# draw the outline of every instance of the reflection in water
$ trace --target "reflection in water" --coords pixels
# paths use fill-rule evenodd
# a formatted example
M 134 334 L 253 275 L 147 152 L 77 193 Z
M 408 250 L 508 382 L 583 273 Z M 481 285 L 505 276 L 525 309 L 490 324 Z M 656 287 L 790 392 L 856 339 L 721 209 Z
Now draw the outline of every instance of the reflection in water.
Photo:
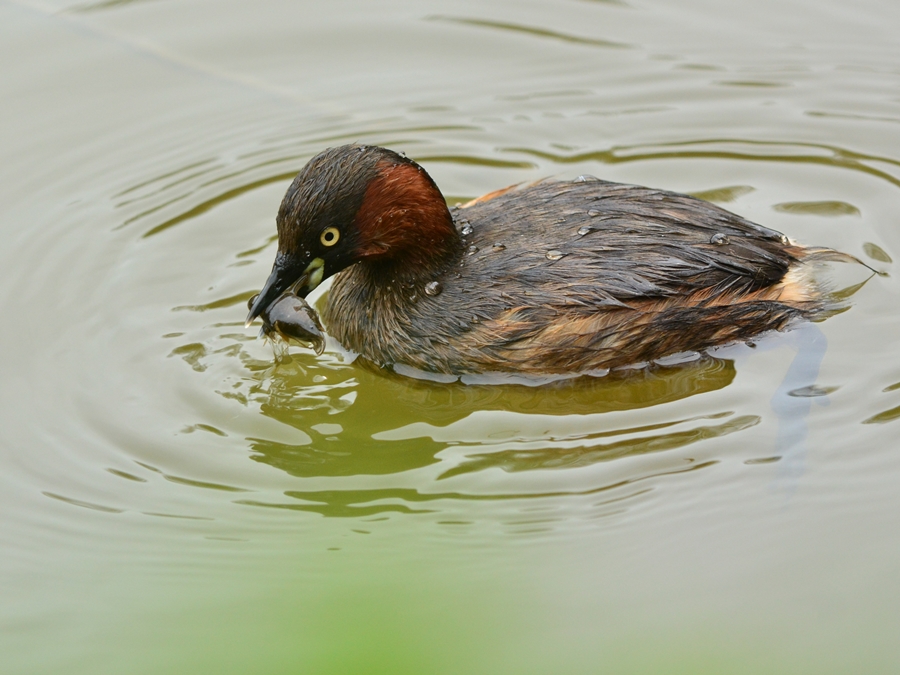
M 827 406 L 831 403 L 827 397 L 839 387 L 818 385 L 816 381 L 827 350 L 827 338 L 816 323 L 802 323 L 786 334 L 783 343 L 797 351 L 796 355 L 782 381 L 771 400 L 771 407 L 778 420 L 775 454 L 772 460 L 781 459 L 779 482 L 791 493 L 795 492 L 800 477 L 803 473 L 808 441 L 808 421 L 813 398 L 820 406 Z M 876 275 L 887 274 L 870 268 L 873 273 L 863 281 L 832 292 L 828 295 L 835 306 L 834 313 L 841 313 L 848 308 L 846 301 L 862 288 Z
M 186 211 L 170 218 L 146 231 L 143 235 L 146 238 L 160 233 L 170 228 L 192 219 L 214 208 L 243 194 L 270 185 L 290 181 L 296 174 L 292 171 L 282 174 L 278 174 L 240 185 L 224 191 L 198 204 Z M 123 225 L 144 217 L 151 212 L 147 211 L 139 214 L 126 221 Z
M 742 196 L 751 193 L 756 189 L 751 186 L 741 185 L 729 186 L 691 193 L 695 198 L 718 203 L 725 203 L 732 202 Z
M 900 419 L 900 406 L 895 407 L 877 414 L 867 419 L 862 423 L 866 424 L 880 424 Z
M 607 48 L 630 48 L 631 45 L 602 39 L 582 37 L 538 27 L 490 20 L 471 18 L 443 16 L 429 16 L 430 20 L 471 26 L 521 34 L 534 38 L 556 40 L 574 44 Z
M 880 424 L 900 419 L 900 405 L 877 414 L 864 420 L 862 424 Z M 885 393 L 900 390 L 900 382 L 888 386 L 882 391 Z
M 814 143 L 792 143 L 730 139 L 711 139 L 652 145 L 639 145 L 615 147 L 605 150 L 583 152 L 566 155 L 523 147 L 505 148 L 505 151 L 539 158 L 563 165 L 595 161 L 605 164 L 615 164 L 664 159 L 725 159 L 743 161 L 769 161 L 815 165 L 859 171 L 900 187 L 900 178 L 876 166 L 881 164 L 900 168 L 900 161 L 888 157 L 856 152 L 828 144 Z
M 874 260 L 885 263 L 892 263 L 892 259 L 888 253 L 881 247 L 871 242 L 865 242 L 863 245 L 863 249 L 866 254 L 867 255 Z
M 341 443 L 324 441 L 305 445 L 292 445 L 264 439 L 250 439 L 251 458 L 255 461 L 267 464 L 295 476 L 307 477 L 393 474 L 429 465 L 438 461 L 434 456 L 444 447 L 434 443 L 415 441 L 401 441 L 390 444 L 374 445 L 370 439 L 361 439 L 353 432 L 350 439 L 343 438 Z
M 682 431 L 672 431 L 667 433 L 626 439 L 609 443 L 593 443 L 593 438 L 580 440 L 576 447 L 570 448 L 555 446 L 547 449 L 531 450 L 509 450 L 471 455 L 469 460 L 442 474 L 439 479 L 490 468 L 499 468 L 507 472 L 535 470 L 578 468 L 601 462 L 620 458 L 664 451 L 686 446 L 701 440 L 719 437 L 754 426 L 760 422 L 759 416 L 748 415 L 738 417 L 722 424 L 697 427 Z M 611 433 L 617 435 L 636 430 L 623 430 Z M 677 423 L 663 425 L 671 426 Z
M 827 338 L 816 324 L 807 323 L 801 325 L 786 335 L 785 343 L 798 351 L 778 389 L 772 397 L 771 406 L 778 420 L 775 455 L 782 458 L 779 468 L 778 484 L 790 494 L 794 492 L 805 469 L 808 437 L 808 420 L 813 399 L 820 405 L 829 405 L 828 395 L 836 388 L 815 385 L 827 348 Z
M 46 496 L 72 505 L 106 513 L 112 513 L 116 514 L 125 512 L 124 510 L 87 501 L 64 496 L 48 491 L 41 492 Z
M 777 88 L 790 86 L 789 84 L 767 80 L 725 80 L 714 83 L 720 86 L 744 87 L 755 88 Z
M 348 378 L 339 383 L 310 384 L 315 365 L 300 366 L 299 359 L 266 373 L 259 373 L 259 393 L 253 396 L 264 415 L 310 434 L 310 442 L 299 446 L 263 439 L 251 439 L 252 458 L 299 477 L 395 474 L 437 463 L 436 453 L 458 442 L 425 438 L 422 433 L 404 431 L 422 426 L 465 426 L 471 416 L 495 411 L 517 416 L 559 416 L 592 415 L 654 406 L 726 387 L 735 377 L 733 361 L 705 356 L 695 361 L 677 366 L 653 366 L 638 370 L 615 371 L 602 378 L 586 377 L 534 387 L 519 385 L 466 385 L 459 383 L 423 382 L 364 365 L 337 372 Z M 580 463 L 587 464 L 614 457 L 678 447 L 708 436 L 701 430 L 614 443 L 606 452 L 594 447 Z M 470 471 L 509 464 L 508 456 L 487 454 Z M 339 420 L 342 431 L 330 438 L 314 431 L 318 425 Z M 475 445 L 497 442 L 480 431 L 473 431 Z M 635 428 L 617 432 L 603 431 L 602 436 L 636 432 Z M 722 426 L 735 430 L 734 422 Z M 562 452 L 557 448 L 546 452 Z
M 832 200 L 830 201 L 796 202 L 787 202 L 776 204 L 772 207 L 777 211 L 793 214 L 823 216 L 836 216 L 849 215 L 860 216 L 861 214 L 859 209 L 853 205 L 843 201 Z
M 149 0 L 100 0 L 96 2 L 89 2 L 73 6 L 66 11 L 82 13 L 86 13 L 100 11 L 121 6 L 135 4 L 139 2 L 145 2 Z
M 665 470 L 651 471 L 605 485 L 585 490 L 519 493 L 477 494 L 454 492 L 428 493 L 406 488 L 330 490 L 308 491 L 289 491 L 284 494 L 302 503 L 265 502 L 256 500 L 238 500 L 239 504 L 289 510 L 314 512 L 330 517 L 350 517 L 357 518 L 394 512 L 399 513 L 430 513 L 440 510 L 440 501 L 515 501 L 567 497 L 592 496 L 628 487 L 644 480 L 692 472 L 715 465 L 716 460 L 696 463 L 689 462 L 687 467 Z M 594 507 L 635 497 L 648 491 L 645 489 L 593 503 Z M 409 506 L 426 503 L 434 504 L 433 508 Z

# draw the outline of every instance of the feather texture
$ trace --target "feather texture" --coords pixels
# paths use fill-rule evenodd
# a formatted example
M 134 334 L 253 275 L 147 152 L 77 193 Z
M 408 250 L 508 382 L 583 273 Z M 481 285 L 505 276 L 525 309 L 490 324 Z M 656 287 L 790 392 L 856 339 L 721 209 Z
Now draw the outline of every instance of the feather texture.
M 685 195 L 591 179 L 569 182 L 545 181 L 515 189 L 501 190 L 451 212 L 459 237 L 458 253 L 433 269 L 400 272 L 397 267 L 360 262 L 340 272 L 330 293 L 324 317 L 330 332 L 346 346 L 381 364 L 402 363 L 430 371 L 456 373 L 507 371 L 550 373 L 610 368 L 751 337 L 767 330 L 782 330 L 794 319 L 815 317 L 826 305 L 808 275 L 798 272 L 811 251 L 824 260 L 827 249 L 806 249 L 789 243 L 786 237 L 709 203 Z

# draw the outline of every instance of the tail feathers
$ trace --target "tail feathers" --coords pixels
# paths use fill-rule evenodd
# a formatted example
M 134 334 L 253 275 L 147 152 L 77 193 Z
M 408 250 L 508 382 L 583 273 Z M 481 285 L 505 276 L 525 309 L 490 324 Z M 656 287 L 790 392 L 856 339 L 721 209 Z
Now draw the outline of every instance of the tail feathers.
M 872 267 L 855 256 L 832 249 L 824 247 L 809 247 L 803 249 L 802 262 L 831 262 L 854 263 L 864 266 L 875 274 L 882 275 L 887 274 Z
M 805 247 L 799 257 L 801 265 L 792 269 L 785 280 L 785 286 L 796 292 L 798 286 L 809 293 L 814 302 L 804 305 L 795 302 L 794 305 L 806 311 L 809 319 L 816 321 L 824 319 L 849 309 L 849 299 L 875 276 L 887 276 L 887 273 L 876 269 L 855 256 L 825 247 Z M 823 279 L 814 273 L 816 263 L 827 262 L 852 263 L 861 265 L 873 273 L 862 281 L 836 290 L 830 280 Z

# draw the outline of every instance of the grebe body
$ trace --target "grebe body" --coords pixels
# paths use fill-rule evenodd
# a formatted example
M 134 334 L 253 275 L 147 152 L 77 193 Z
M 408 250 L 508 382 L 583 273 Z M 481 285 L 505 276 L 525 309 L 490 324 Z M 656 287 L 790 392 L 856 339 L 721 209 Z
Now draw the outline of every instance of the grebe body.
M 352 145 L 326 150 L 308 163 L 289 187 L 278 214 L 279 247 L 272 273 L 251 309 L 248 322 L 271 307 L 287 290 L 303 297 L 326 277 L 337 274 L 323 314 L 328 332 L 346 347 L 381 365 L 403 364 L 431 372 L 458 374 L 502 371 L 546 374 L 587 372 L 649 361 L 676 353 L 692 352 L 786 328 L 795 320 L 816 318 L 828 305 L 810 270 L 820 260 L 856 260 L 830 249 L 804 247 L 790 242 L 787 237 L 700 199 L 681 194 L 583 177 L 570 181 L 550 180 L 499 190 L 460 207 L 448 209 L 438 187 L 417 163 L 384 148 Z

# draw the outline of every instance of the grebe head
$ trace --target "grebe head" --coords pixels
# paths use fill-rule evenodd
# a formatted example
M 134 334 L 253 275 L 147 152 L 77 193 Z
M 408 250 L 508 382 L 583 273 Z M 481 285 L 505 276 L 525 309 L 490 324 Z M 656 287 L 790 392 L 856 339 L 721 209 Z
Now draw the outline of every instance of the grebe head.
M 277 215 L 278 250 L 271 274 L 251 307 L 247 320 L 248 324 L 289 288 L 303 298 L 326 278 L 357 262 L 395 272 L 429 274 L 459 248 L 459 238 L 442 194 L 430 176 L 415 162 L 387 149 L 371 146 L 347 145 L 324 151 L 308 162 L 288 188 Z

